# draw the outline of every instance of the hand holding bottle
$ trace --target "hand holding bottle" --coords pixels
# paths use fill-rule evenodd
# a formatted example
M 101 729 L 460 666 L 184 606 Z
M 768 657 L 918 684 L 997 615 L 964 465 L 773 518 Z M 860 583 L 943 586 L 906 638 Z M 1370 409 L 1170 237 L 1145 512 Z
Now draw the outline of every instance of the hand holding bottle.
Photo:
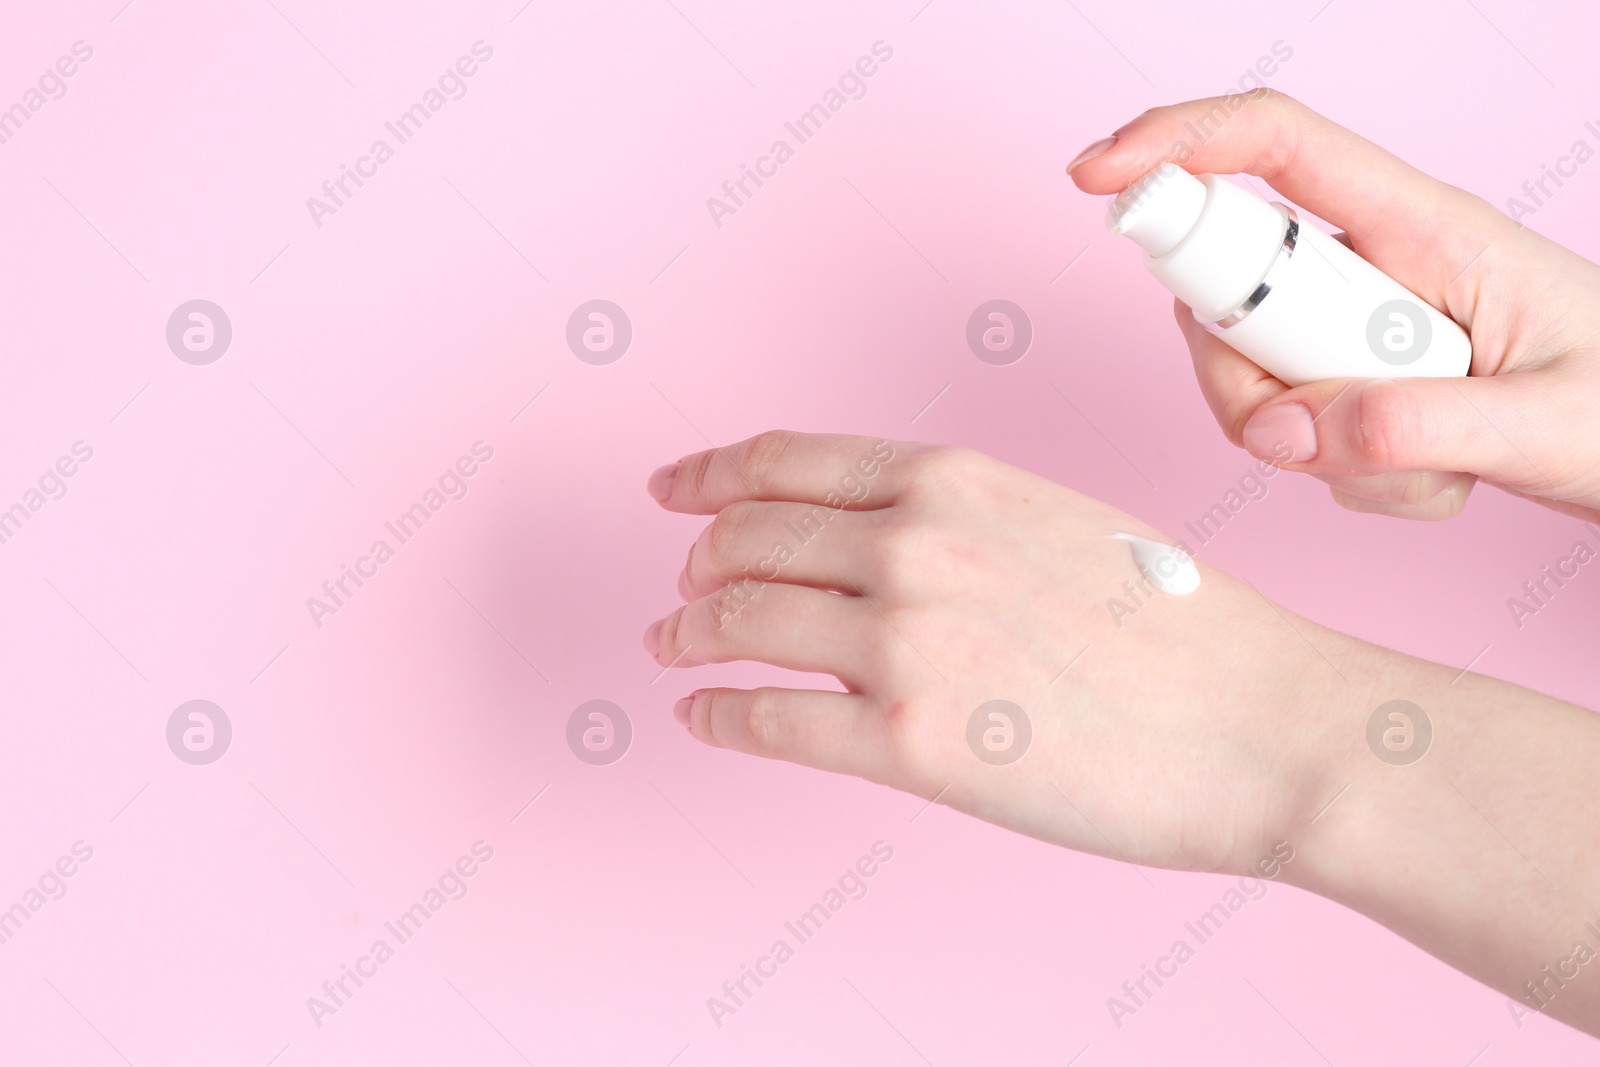
M 1348 508 L 1414 518 L 1443 518 L 1458 514 L 1477 478 L 1581 518 L 1600 518 L 1600 436 L 1589 430 L 1590 410 L 1600 399 L 1600 267 L 1511 220 L 1488 202 L 1427 176 L 1386 151 L 1280 94 L 1265 90 L 1245 97 L 1217 98 L 1151 109 L 1094 146 L 1068 168 L 1075 183 L 1089 193 L 1116 194 L 1187 145 L 1178 160 L 1190 173 L 1248 173 L 1260 176 L 1291 201 L 1344 229 L 1346 242 L 1365 259 L 1469 330 L 1472 346 L 1471 378 L 1330 379 L 1292 387 L 1265 371 L 1201 325 L 1181 302 L 1176 309 L 1203 393 L 1230 441 L 1276 463 L 1275 446 L 1284 441 L 1295 453 L 1282 467 L 1315 475 L 1330 485 L 1336 501 Z M 1203 144 L 1195 144 L 1191 129 L 1215 131 Z

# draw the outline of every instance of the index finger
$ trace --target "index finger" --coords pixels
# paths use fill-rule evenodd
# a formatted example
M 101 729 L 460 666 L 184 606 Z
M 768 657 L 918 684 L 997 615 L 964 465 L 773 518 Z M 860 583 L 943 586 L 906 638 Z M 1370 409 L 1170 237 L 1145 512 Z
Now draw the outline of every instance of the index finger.
M 1153 108 L 1116 131 L 1113 145 L 1070 170 L 1078 188 L 1091 193 L 1115 194 L 1161 162 L 1172 161 L 1195 173 L 1246 173 L 1259 176 L 1287 198 L 1349 233 L 1356 251 L 1431 302 L 1442 306 L 1451 285 L 1487 245 L 1516 231 L 1516 224 L 1486 201 L 1428 175 L 1375 144 L 1277 91 L 1262 90 Z
M 906 446 L 885 440 L 847 435 L 813 434 L 777 430 L 765 432 L 737 444 L 698 452 L 657 470 L 650 478 L 649 491 L 667 510 L 695 514 L 713 514 L 740 500 L 805 502 L 841 509 L 868 510 L 888 507 L 903 489 L 907 476 L 904 459 L 897 460 Z

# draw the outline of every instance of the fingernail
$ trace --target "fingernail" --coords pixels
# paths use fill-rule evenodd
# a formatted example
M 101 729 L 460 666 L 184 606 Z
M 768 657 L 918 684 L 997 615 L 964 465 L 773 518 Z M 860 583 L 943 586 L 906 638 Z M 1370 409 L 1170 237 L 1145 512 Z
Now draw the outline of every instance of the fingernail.
M 664 619 L 653 622 L 644 634 L 644 646 L 651 656 L 658 656 L 661 646 L 661 638 L 665 623 Z
M 1257 412 L 1246 424 L 1242 432 L 1244 447 L 1254 456 L 1280 465 L 1291 462 L 1305 462 L 1315 459 L 1318 450 L 1315 430 L 1311 413 L 1305 405 L 1297 402 L 1290 402 L 1267 407 Z
M 690 723 L 690 715 L 694 700 L 692 696 L 678 700 L 673 708 L 673 716 L 679 724 L 688 727 Z
M 1068 164 L 1066 169 L 1069 174 L 1076 168 L 1086 162 L 1101 155 L 1112 147 L 1116 142 L 1116 136 L 1111 136 L 1098 141 L 1090 145 L 1081 152 Z
M 670 497 L 679 468 L 680 464 L 675 462 L 657 469 L 651 476 L 648 483 L 648 490 L 651 496 L 659 502 L 663 502 Z

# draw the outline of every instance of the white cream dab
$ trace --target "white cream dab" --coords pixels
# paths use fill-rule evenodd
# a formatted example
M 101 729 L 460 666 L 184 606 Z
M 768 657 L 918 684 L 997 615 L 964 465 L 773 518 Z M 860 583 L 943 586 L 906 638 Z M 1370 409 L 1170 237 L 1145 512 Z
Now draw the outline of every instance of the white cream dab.
M 1200 574 L 1192 558 L 1180 548 L 1163 544 L 1132 534 L 1119 533 L 1112 536 L 1130 543 L 1135 563 L 1158 590 L 1173 595 L 1186 595 L 1197 590 L 1200 584 Z

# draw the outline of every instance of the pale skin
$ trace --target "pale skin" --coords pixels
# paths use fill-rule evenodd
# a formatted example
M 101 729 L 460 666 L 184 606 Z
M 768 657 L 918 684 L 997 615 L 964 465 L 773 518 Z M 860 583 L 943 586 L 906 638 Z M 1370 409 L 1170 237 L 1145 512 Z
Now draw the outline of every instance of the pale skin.
M 1314 420 L 1314 446 L 1283 467 L 1312 474 L 1329 484 L 1336 501 L 1347 508 L 1427 520 L 1458 515 L 1478 479 L 1585 520 L 1600 518 L 1600 437 L 1590 425 L 1600 392 L 1600 267 L 1519 223 L 1485 200 L 1435 179 L 1284 95 L 1267 91 L 1243 103 L 1203 145 L 1185 131 L 1225 104 L 1220 97 L 1150 110 L 1117 131 L 1111 146 L 1071 166 L 1071 179 L 1086 193 L 1114 193 L 1185 145 L 1180 161 L 1190 172 L 1257 175 L 1288 200 L 1339 227 L 1351 248 L 1468 329 L 1472 343 L 1471 378 L 1394 381 L 1334 379 L 1290 389 L 1201 327 L 1181 303 L 1175 309 L 1205 397 L 1228 439 L 1266 459 L 1281 430 L 1251 434 L 1252 420 L 1299 405 Z M 1561 192 L 1547 182 L 1543 196 L 1582 196 L 1571 190 Z
M 667 511 L 714 517 L 692 545 L 678 587 L 685 603 L 646 631 L 645 646 L 663 667 L 747 660 L 833 677 L 844 689 L 697 689 L 674 710 L 691 735 L 704 744 L 845 773 L 938 801 L 979 818 L 1077 850 L 1148 865 L 1261 876 L 1263 858 L 1294 850 L 1272 876 L 1352 907 L 1518 1002 L 1600 1034 L 1600 959 L 1579 967 L 1570 961 L 1575 943 L 1600 941 L 1600 851 L 1592 821 L 1590 768 L 1600 764 L 1600 722 L 1587 710 L 1486 677 L 1409 657 L 1335 632 L 1277 607 L 1259 591 L 1203 563 L 1201 588 L 1186 597 L 1153 592 L 1114 533 L 1169 538 L 1110 506 L 972 451 L 870 438 L 773 432 L 662 467 L 649 489 Z M 1282 186 L 1291 161 L 1323 175 L 1288 195 L 1361 233 L 1356 216 L 1383 218 L 1392 271 L 1423 252 L 1398 234 L 1414 213 L 1369 202 L 1340 213 L 1327 155 L 1380 151 L 1278 96 L 1232 118 L 1210 161 L 1190 160 L 1191 169 L 1255 169 Z M 1481 279 L 1459 307 L 1471 310 L 1475 357 L 1523 381 L 1495 400 L 1468 380 L 1511 434 L 1543 425 L 1544 413 L 1515 420 L 1515 390 L 1574 389 L 1592 373 L 1576 316 L 1518 322 Z M 1420 418 L 1440 433 L 1454 427 L 1459 450 L 1419 453 L 1389 471 L 1362 445 L 1346 456 L 1331 443 L 1348 425 L 1334 422 L 1322 457 L 1363 457 L 1359 472 L 1288 463 L 1396 515 L 1444 514 L 1443 493 L 1466 494 L 1426 469 L 1469 471 L 1531 496 L 1538 487 L 1511 477 L 1511 458 L 1489 461 L 1490 441 L 1452 407 Z M 1225 428 L 1242 426 L 1254 408 L 1286 392 L 1227 356 L 1197 347 L 1196 364 Z M 1433 740 L 1420 762 L 1393 766 L 1368 747 L 1367 724 L 1375 709 L 1397 698 L 1419 705 L 1432 723 Z M 996 766 L 969 747 L 968 725 L 978 707 L 997 698 L 1024 709 L 1033 732 L 1019 760 Z M 1157 161 L 1187 106 L 1148 113 L 1119 133 L 1118 144 L 1150 143 L 1150 156 L 1074 178 L 1097 192 Z M 1600 505 L 1594 463 L 1534 463 L 1553 480 L 1550 502 L 1566 511 Z M 1319 204 L 1300 199 L 1319 181 L 1328 186 Z M 1383 399 L 1352 406 L 1358 411 L 1390 411 Z M 1108 600 L 1137 604 L 1132 615 L 1108 610 Z M 1524 982 L 1544 983 L 1542 1001 L 1529 998 Z M 1495 263 L 1508 277 L 1538 269 Z M 1584 263 L 1600 304 L 1600 274 Z M 1412 415 L 1429 397 L 1394 408 Z M 1500 234 L 1509 247 L 1534 236 Z M 1583 406 L 1536 399 L 1560 411 Z

